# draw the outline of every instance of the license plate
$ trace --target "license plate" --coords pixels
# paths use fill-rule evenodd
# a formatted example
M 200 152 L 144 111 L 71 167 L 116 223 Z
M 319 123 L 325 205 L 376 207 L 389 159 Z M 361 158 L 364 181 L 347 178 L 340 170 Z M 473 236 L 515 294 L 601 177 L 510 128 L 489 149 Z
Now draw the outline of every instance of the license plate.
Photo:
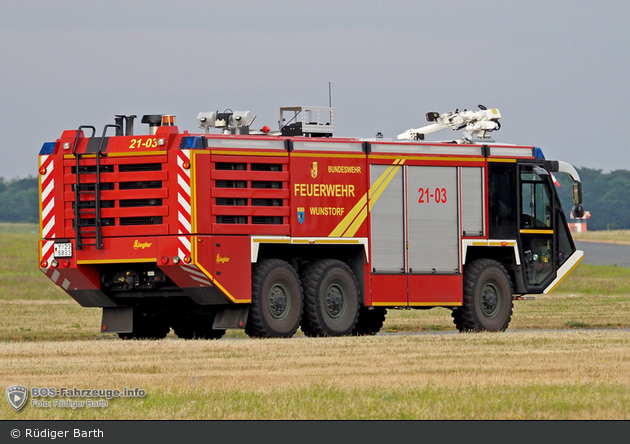
M 72 244 L 70 243 L 58 243 L 54 244 L 54 257 L 57 258 L 71 258 L 72 256 Z

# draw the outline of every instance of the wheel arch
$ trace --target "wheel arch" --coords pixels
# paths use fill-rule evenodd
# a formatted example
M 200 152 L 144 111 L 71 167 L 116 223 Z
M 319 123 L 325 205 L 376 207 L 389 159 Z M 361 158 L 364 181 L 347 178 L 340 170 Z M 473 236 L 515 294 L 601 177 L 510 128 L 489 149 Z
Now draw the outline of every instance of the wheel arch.
M 496 246 L 468 246 L 465 250 L 463 261 L 464 267 L 477 259 L 491 259 L 496 261 L 502 265 L 506 270 L 512 282 L 514 294 L 522 294 L 526 293 L 526 285 L 523 277 L 517 245 L 515 241 L 510 241 L 514 245 Z M 487 243 L 492 241 L 483 241 Z

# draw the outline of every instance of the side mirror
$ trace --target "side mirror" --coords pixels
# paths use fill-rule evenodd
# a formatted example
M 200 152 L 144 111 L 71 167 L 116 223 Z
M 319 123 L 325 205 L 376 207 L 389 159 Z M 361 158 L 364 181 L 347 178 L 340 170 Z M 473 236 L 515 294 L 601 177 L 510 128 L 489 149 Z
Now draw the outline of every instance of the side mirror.
M 582 189 L 581 182 L 574 181 L 572 185 L 573 199 L 573 203 L 581 206 L 582 202 Z

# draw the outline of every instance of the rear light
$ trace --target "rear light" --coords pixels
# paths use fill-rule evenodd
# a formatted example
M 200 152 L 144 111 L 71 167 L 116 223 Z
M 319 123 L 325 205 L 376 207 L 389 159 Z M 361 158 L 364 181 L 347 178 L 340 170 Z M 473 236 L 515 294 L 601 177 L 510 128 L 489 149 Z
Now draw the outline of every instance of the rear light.
M 59 264 L 59 263 L 56 259 L 52 259 L 54 260 L 51 260 L 51 265 L 53 268 L 57 268 Z
M 172 260 L 172 261 L 174 264 L 178 264 L 180 262 L 180 258 L 178 256 L 174 256 Z
M 67 259 L 63 259 L 65 260 L 62 260 L 61 264 L 64 268 L 68 268 L 70 265 L 70 261 Z
M 42 260 L 40 264 L 41 268 L 48 268 L 48 262 L 46 260 Z
M 184 256 L 183 261 L 187 264 L 191 263 L 191 257 L 189 256 Z
M 43 167 L 40 167 L 39 171 L 40 175 L 45 175 L 47 172 L 47 170 L 45 166 L 41 166 Z
M 189 161 L 185 161 L 184 163 L 183 161 L 182 167 L 185 169 L 190 169 L 190 163 Z
M 161 263 L 164 265 L 168 264 L 169 263 L 169 259 L 168 256 L 163 256 L 161 259 Z

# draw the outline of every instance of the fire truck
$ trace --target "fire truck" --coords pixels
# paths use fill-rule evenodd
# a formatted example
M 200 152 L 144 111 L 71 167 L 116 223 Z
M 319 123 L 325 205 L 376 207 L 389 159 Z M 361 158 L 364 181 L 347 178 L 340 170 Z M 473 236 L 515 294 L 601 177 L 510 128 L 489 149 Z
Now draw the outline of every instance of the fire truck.
M 113 333 L 124 339 L 162 339 L 171 331 L 182 339 L 220 339 L 228 329 L 243 329 L 250 338 L 292 337 L 299 328 L 308 337 L 376 334 L 383 326 L 387 309 L 425 309 L 440 307 L 450 308 L 456 329 L 462 332 L 505 331 L 511 320 L 515 300 L 552 291 L 582 259 L 584 253 L 576 249 L 554 185 L 552 173 L 567 173 L 573 179 L 573 215 L 583 215 L 581 182 L 577 170 L 565 162 L 546 159 L 538 147 L 495 143 L 489 134 L 499 128 L 500 112 L 480 106 L 479 110 L 426 114 L 429 125 L 399 134 L 398 139 L 335 137 L 332 107 L 280 107 L 279 130 L 251 128 L 256 115 L 248 111 L 201 112 L 197 118 L 201 132 L 179 131 L 174 115 L 153 114 L 141 116 L 144 135 L 135 135 L 135 115 L 118 115 L 97 134 L 94 125 L 64 131 L 56 141 L 44 143 L 39 155 L 40 212 L 39 268 L 82 307 L 102 307 L 102 333 Z M 460 139 L 427 143 L 424 135 L 443 129 L 466 130 Z

